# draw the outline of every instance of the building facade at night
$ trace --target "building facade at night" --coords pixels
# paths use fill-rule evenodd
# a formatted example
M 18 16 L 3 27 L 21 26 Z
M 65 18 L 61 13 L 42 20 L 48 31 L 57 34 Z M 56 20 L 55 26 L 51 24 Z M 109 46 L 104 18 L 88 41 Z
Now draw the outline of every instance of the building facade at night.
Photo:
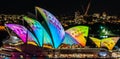
M 111 32 L 107 27 L 101 26 L 100 29 L 96 29 L 100 31 L 96 31 L 94 25 L 92 29 L 91 24 L 99 23 L 99 21 L 105 19 L 101 23 L 105 24 L 107 22 L 110 22 L 114 20 L 109 20 L 109 19 L 113 18 L 111 17 L 108 19 L 106 14 L 104 14 L 100 17 L 98 14 L 94 14 L 92 18 L 92 20 L 84 20 L 92 17 L 86 16 L 88 17 L 77 14 L 75 15 L 75 19 L 73 20 L 66 21 L 62 20 L 60 21 L 64 23 L 60 23 L 58 19 L 56 19 L 56 17 L 46 10 L 38 7 L 36 7 L 37 11 L 42 15 L 43 19 L 40 19 L 40 20 L 28 17 L 25 15 L 0 15 L 0 19 L 1 23 L 0 29 L 5 31 L 9 33 L 8 37 L 15 36 L 11 39 L 16 39 L 17 36 L 17 38 L 19 42 L 17 42 L 18 45 L 25 44 L 30 44 L 34 46 L 45 48 L 45 53 L 51 58 L 61 58 L 59 57 L 66 58 L 113 58 L 112 55 L 113 57 L 115 53 L 112 51 L 118 42 L 119 40 L 119 34 L 115 34 L 116 32 L 114 31 L 118 31 L 119 33 L 119 30 L 116 30 Z M 13 49 L 16 49 L 20 51 L 22 50 L 21 48 L 17 49 L 16 44 L 10 43 L 10 47 L 16 47 Z M 66 24 L 68 28 L 66 28 L 65 23 L 67 22 L 71 22 L 68 24 Z M 3 40 L 5 44 L 7 41 L 7 43 L 11 41 L 9 41 Z M 74 23 L 72 27 L 70 26 L 73 22 Z M 8 46 L 4 46 L 5 49 Z M 116 17 L 112 17 L 115 19 L 116 19 Z M 100 26 L 96 26 L 96 28 L 98 27 Z M 42 21 L 42 22 L 39 21 L 43 20 Z M 119 23 L 119 21 L 116 22 Z M 6 37 L 5 39 L 7 39 Z M 67 29 L 64 29 L 65 28 Z M 108 35 L 109 34 L 111 35 Z M 98 37 L 99 36 L 101 37 Z M 107 19 L 107 21 L 106 20 Z

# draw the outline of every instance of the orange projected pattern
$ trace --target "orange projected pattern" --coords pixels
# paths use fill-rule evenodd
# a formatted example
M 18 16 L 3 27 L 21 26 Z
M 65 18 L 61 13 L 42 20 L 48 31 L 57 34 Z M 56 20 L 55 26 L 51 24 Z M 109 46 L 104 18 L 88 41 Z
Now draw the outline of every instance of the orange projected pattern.
M 39 46 L 33 41 L 28 41 L 27 44 L 32 44 L 30 45 Z
M 84 47 L 85 45 L 86 47 L 86 40 L 84 36 L 82 35 L 84 34 L 77 34 L 79 35 L 75 35 L 74 37 L 77 41 L 78 42 Z
M 5 26 L 0 26 L 0 30 L 5 30 Z
M 82 47 L 85 47 L 86 45 L 86 40 L 84 36 L 84 33 L 81 32 L 81 28 L 80 30 L 79 27 L 75 27 L 68 29 L 66 32 L 70 34 Z
M 99 47 L 106 47 L 110 50 L 112 50 L 115 45 L 119 39 L 119 37 L 112 37 L 101 39 L 101 40 L 97 38 L 91 37 L 89 38 Z

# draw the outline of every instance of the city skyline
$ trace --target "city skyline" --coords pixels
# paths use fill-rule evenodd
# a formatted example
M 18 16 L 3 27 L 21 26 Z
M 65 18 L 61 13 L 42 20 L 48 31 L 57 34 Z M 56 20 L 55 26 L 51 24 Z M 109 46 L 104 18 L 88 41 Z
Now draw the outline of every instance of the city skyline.
M 0 1 L 0 6 L 1 8 L 0 8 L 0 13 L 25 13 L 26 12 L 27 13 L 27 12 L 31 12 L 34 13 L 35 11 L 34 11 L 35 6 L 38 6 L 51 11 L 50 12 L 52 12 L 53 14 L 58 15 L 58 14 L 71 14 L 71 13 L 74 13 L 76 11 L 79 10 L 83 15 L 85 11 L 88 4 L 88 3 L 90 0 L 75 0 L 74 2 L 73 0 L 67 1 L 67 0 L 3 0 L 3 1 Z M 91 0 L 91 4 L 88 12 L 88 14 L 91 14 L 91 13 L 101 13 L 104 12 L 104 11 L 107 12 L 108 14 L 115 14 L 115 15 L 120 15 L 119 9 L 120 10 L 120 7 L 118 7 L 120 4 L 119 4 L 119 0 L 116 0 L 116 1 L 112 0 L 110 1 L 110 0 Z

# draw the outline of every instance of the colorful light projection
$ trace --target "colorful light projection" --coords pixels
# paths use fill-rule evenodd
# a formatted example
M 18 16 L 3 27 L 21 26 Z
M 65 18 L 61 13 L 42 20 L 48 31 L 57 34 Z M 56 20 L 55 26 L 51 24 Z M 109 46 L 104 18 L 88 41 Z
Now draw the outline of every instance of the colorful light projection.
M 69 36 L 71 35 L 66 32 L 65 33 L 65 38 L 62 43 L 70 45 L 77 44 L 79 43 L 71 36 Z
M 38 46 L 35 42 L 29 41 L 28 40 L 27 44 L 32 44 L 30 45 Z
M 89 28 L 88 26 L 79 26 L 76 28 L 79 28 L 80 32 L 83 33 L 83 34 L 86 38 L 88 36 Z
M 40 44 L 32 33 L 28 30 L 27 39 L 27 41 L 28 39 L 27 44 L 29 44 L 29 42 L 33 42 L 34 43 L 35 47 L 37 45 L 41 47 Z M 35 43 L 37 44 L 35 46 Z
M 0 30 L 5 30 L 5 26 L 0 26 Z
M 73 27 L 65 31 L 68 33 L 78 42 L 79 42 L 79 43 L 82 47 L 86 46 L 86 40 L 84 36 L 86 36 L 87 38 L 88 34 L 89 27 L 85 26 L 77 26 Z
M 39 44 L 36 40 L 36 39 L 31 32 L 27 30 L 24 26 L 16 24 L 5 24 L 5 26 L 6 26 L 12 30 L 12 31 L 16 33 L 19 38 L 25 43 L 27 43 L 27 41 L 34 41 L 38 44 Z
M 22 18 L 24 18 L 24 19 L 30 26 L 34 32 L 38 40 L 38 43 L 39 41 L 41 48 L 43 45 L 44 44 L 49 44 L 53 45 L 52 41 L 49 35 L 44 28 L 37 20 L 30 18 L 26 16 Z
M 21 38 L 24 43 L 28 42 L 27 41 L 26 38 L 27 40 L 27 29 L 25 27 L 15 24 L 5 24 L 5 26 L 6 26 L 12 30 Z
M 93 37 L 90 37 L 91 40 L 95 43 L 98 48 L 102 47 L 100 46 L 101 42 L 102 41 L 98 39 Z
M 89 38 L 99 47 L 106 47 L 110 50 L 112 50 L 115 45 L 119 39 L 119 37 L 112 37 L 101 39 L 96 38 L 92 37 Z
M 37 9 L 38 11 L 43 17 L 45 22 L 46 22 L 49 29 L 46 30 L 50 30 L 50 33 L 49 33 L 52 37 L 53 42 L 54 44 L 54 48 L 58 48 L 59 46 L 62 42 L 64 38 L 65 34 L 64 30 L 62 26 L 58 20 L 57 21 L 56 17 L 46 10 L 38 7 L 35 7 L 36 11 Z
M 114 34 L 113 33 L 108 27 L 104 25 L 105 26 L 101 25 L 100 24 L 99 30 L 98 30 L 100 38 L 104 38 L 108 36 L 117 36 Z

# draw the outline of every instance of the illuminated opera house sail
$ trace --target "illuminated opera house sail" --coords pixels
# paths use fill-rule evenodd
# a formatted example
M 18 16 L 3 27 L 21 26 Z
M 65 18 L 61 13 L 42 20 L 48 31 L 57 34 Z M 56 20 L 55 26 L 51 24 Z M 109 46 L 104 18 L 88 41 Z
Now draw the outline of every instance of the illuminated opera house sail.
M 89 38 L 95 43 L 98 48 L 102 47 L 106 47 L 110 50 L 112 50 L 115 45 L 119 39 L 119 37 L 112 37 L 101 39 L 96 38 L 92 37 Z
M 15 32 L 18 37 L 25 43 L 28 43 L 28 41 L 32 41 L 36 43 L 38 46 L 39 44 L 37 40 L 34 36 L 28 29 L 21 25 L 17 24 L 5 24 L 5 26 L 9 28 L 14 32 Z
M 23 17 L 25 21 L 29 24 L 32 29 L 34 33 L 37 38 L 37 40 L 40 44 L 41 48 L 45 42 L 46 45 L 47 44 L 51 44 L 53 47 L 52 41 L 49 35 L 44 28 L 37 20 L 30 18 L 26 16 L 24 17 Z
M 86 41 L 87 41 L 85 37 L 89 36 L 88 35 L 89 27 L 87 26 L 76 26 L 71 28 L 65 31 L 78 42 L 78 44 L 82 46 L 83 47 L 87 46 L 86 45 Z
M 50 35 L 53 42 L 54 48 L 58 48 L 63 41 L 65 34 L 64 30 L 61 24 L 57 19 L 56 17 L 46 10 L 38 7 L 36 7 L 36 11 L 37 9 L 38 11 L 43 17 L 47 25 L 48 29 L 45 30 L 50 31 L 49 35 Z

